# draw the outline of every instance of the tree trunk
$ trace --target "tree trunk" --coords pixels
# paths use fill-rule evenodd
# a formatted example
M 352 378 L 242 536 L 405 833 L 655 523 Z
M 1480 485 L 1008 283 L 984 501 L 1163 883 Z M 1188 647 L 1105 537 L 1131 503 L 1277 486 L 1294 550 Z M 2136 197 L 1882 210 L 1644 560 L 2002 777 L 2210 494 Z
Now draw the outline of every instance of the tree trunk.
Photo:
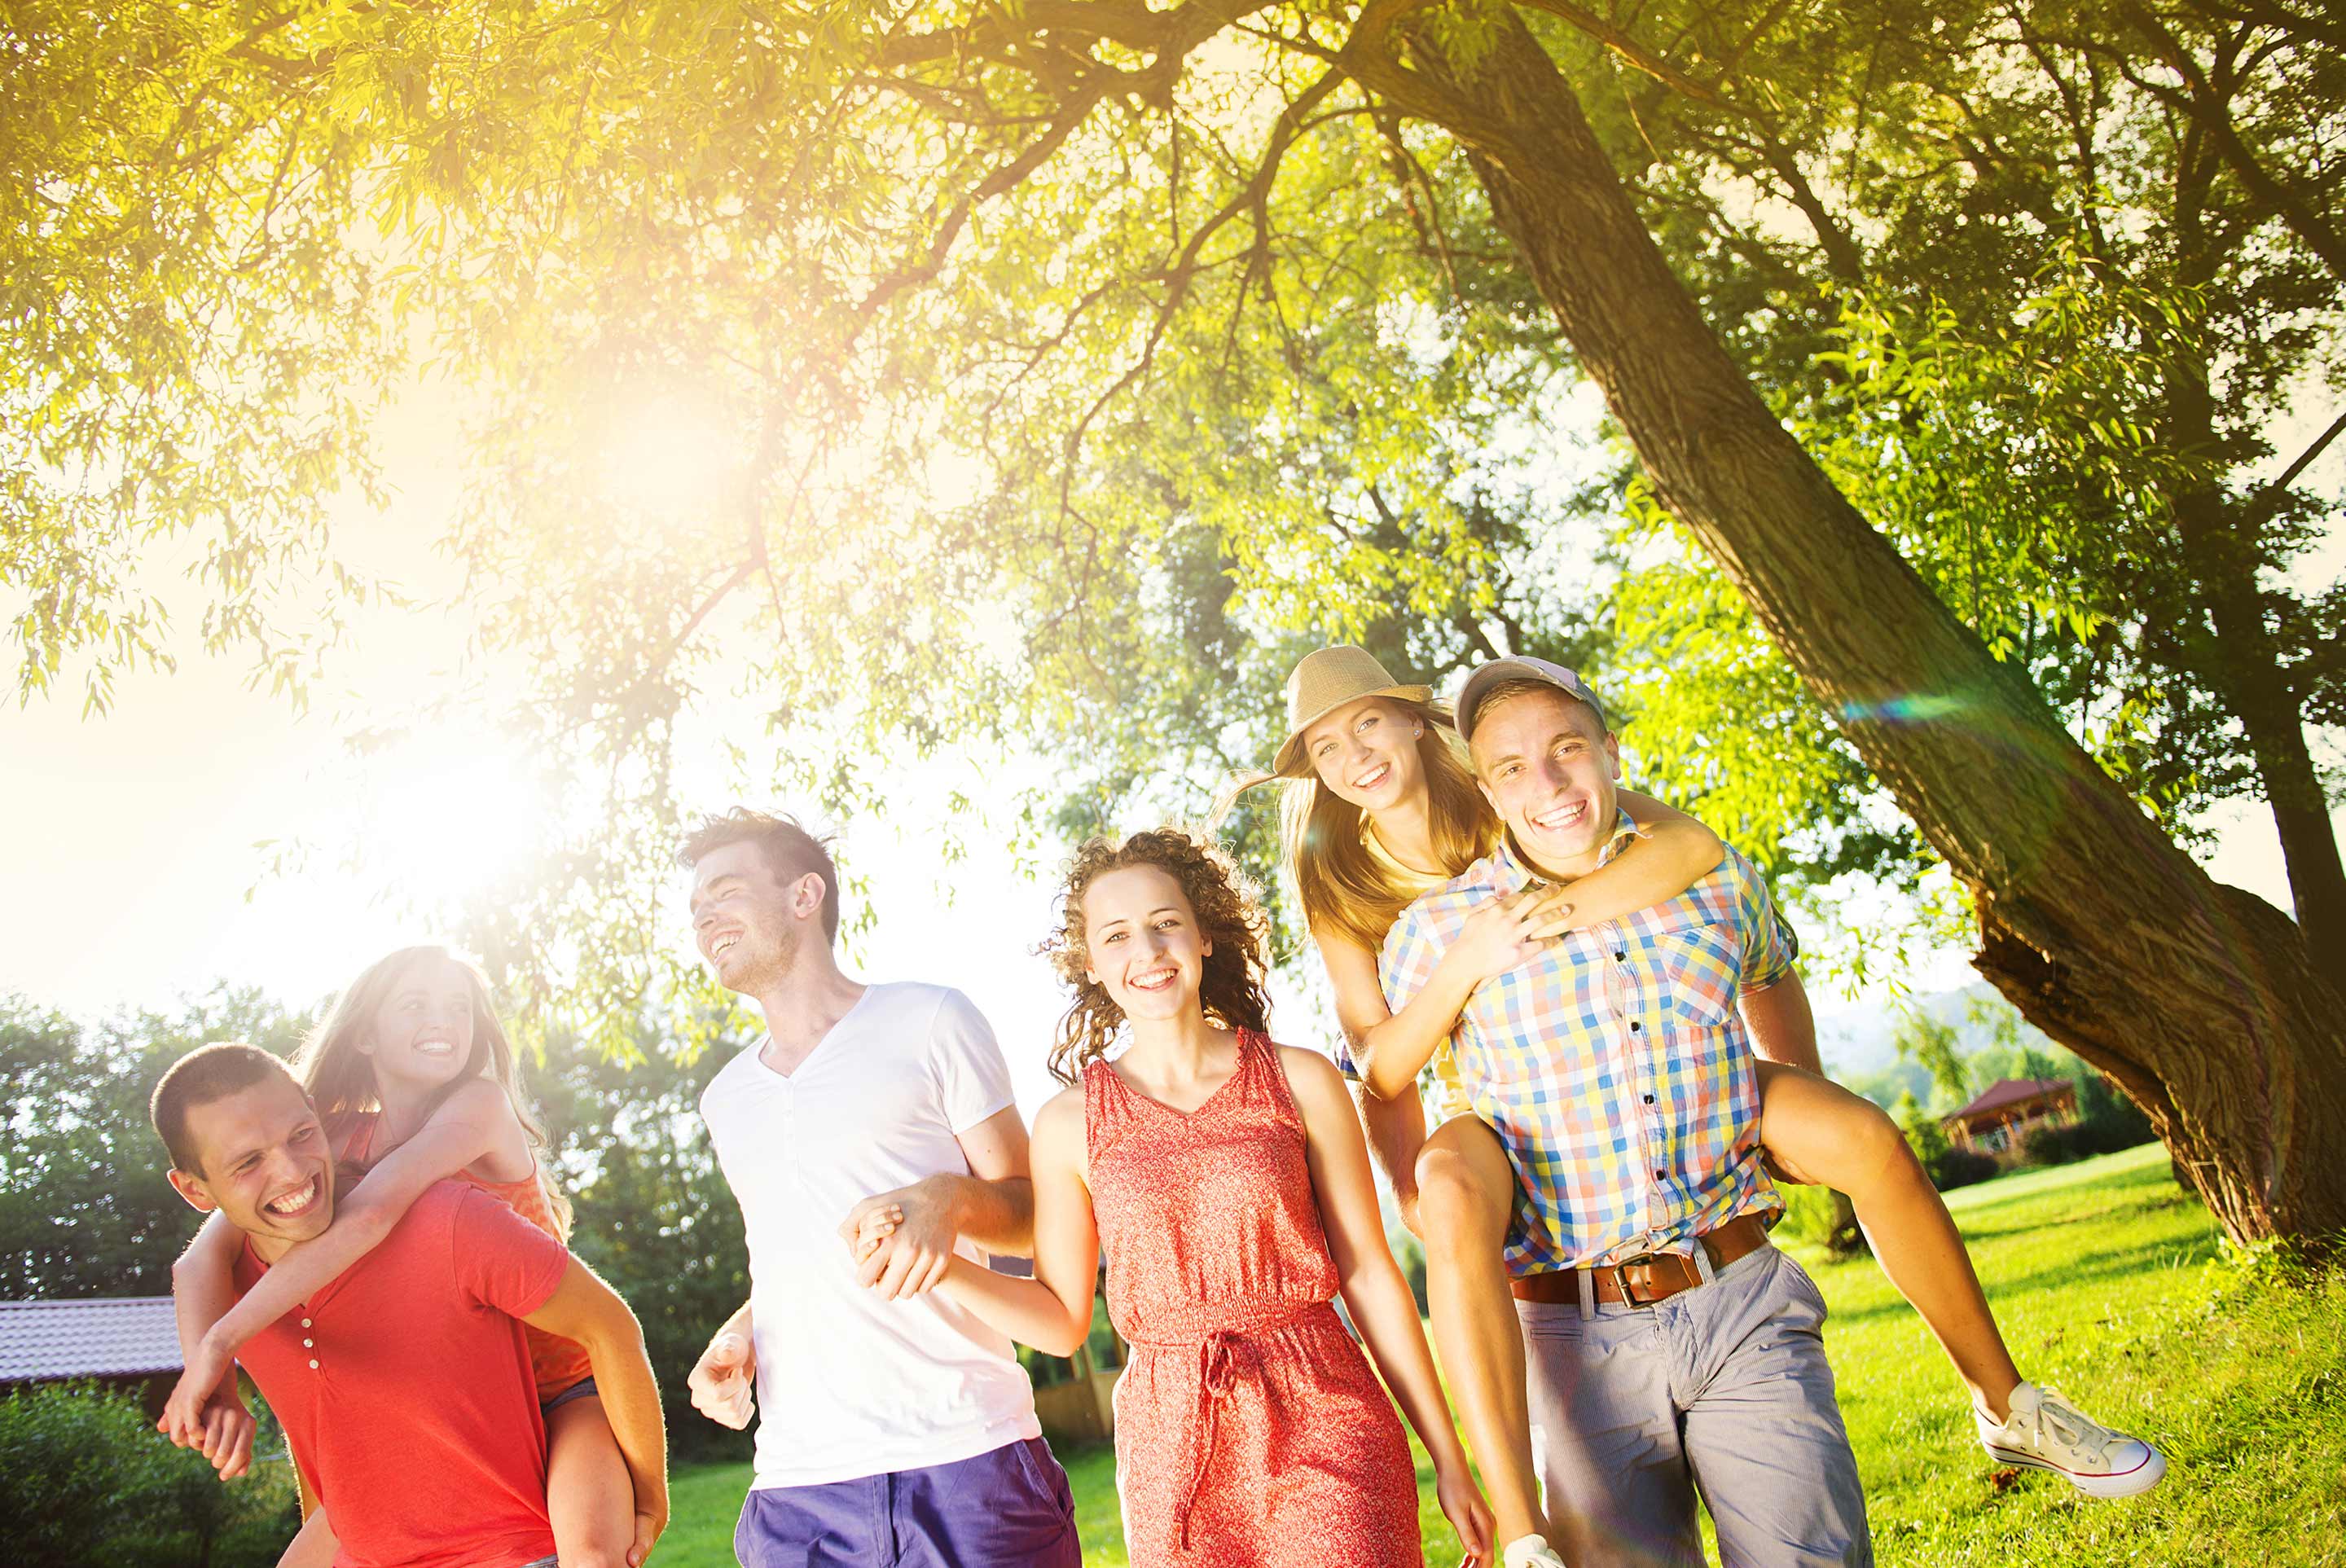
M 2280 836 L 2299 925 L 2310 953 L 2325 973 L 2346 974 L 2346 873 L 2322 788 L 2306 740 L 2300 701 L 2278 659 L 2255 579 L 2255 565 L 2234 529 L 2236 504 L 2209 488 L 2178 496 L 2175 505 L 2186 552 L 2208 601 L 2215 634 L 2208 674 L 2230 709 L 2239 717 Z
M 2346 1165 L 2321 1145 L 2346 1124 L 2346 1045 L 2338 995 L 2313 968 L 2293 923 L 2263 901 L 2213 882 L 2085 755 L 2022 672 L 1997 662 L 1837 490 L 1768 410 L 1668 268 L 1553 62 L 1511 10 L 1472 44 L 1406 22 L 1414 70 L 1367 46 L 1346 53 L 1362 83 L 1459 137 L 1544 299 L 1632 442 L 1660 498 L 1719 561 L 1807 684 L 1976 899 L 1983 932 L 1978 965 L 2030 1021 L 2111 1075 L 2144 1108 L 2231 1236 L 2314 1237 L 2346 1229 Z
M 2325 796 L 2305 739 L 2301 704 L 2280 662 L 2257 581 L 2255 502 L 2233 503 L 2212 484 L 2201 484 L 2173 497 L 2174 514 L 2186 559 L 2208 603 L 2215 634 L 2207 651 L 2205 674 L 2231 712 L 2239 716 L 2280 840 L 2300 927 L 2317 966 L 2330 976 L 2346 974 L 2346 879 Z M 2209 284 L 2231 259 L 2205 221 L 2218 160 L 2194 139 L 2187 138 L 2178 167 L 2172 219 L 2180 281 L 2192 288 Z M 2165 440 L 2178 452 L 2204 452 L 2217 448 L 2216 402 L 2204 354 L 2178 351 L 2166 376 Z

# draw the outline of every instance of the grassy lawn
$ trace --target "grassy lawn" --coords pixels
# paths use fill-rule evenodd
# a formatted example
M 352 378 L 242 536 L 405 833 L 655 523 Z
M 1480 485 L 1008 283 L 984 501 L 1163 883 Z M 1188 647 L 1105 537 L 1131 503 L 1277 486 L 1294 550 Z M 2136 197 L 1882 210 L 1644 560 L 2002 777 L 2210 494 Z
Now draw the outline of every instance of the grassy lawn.
M 1961 1388 L 1927 1332 L 1869 1260 L 1835 1264 L 1801 1250 L 1833 1310 L 1826 1339 L 1865 1481 L 1880 1558 L 1885 1564 L 2039 1563 L 2066 1568 L 2173 1563 L 2346 1564 L 2346 1277 L 2309 1287 L 2218 1265 L 2217 1232 L 2204 1210 L 2174 1186 L 2164 1150 L 2154 1145 L 2088 1162 L 2006 1178 L 1949 1195 L 2023 1374 L 2063 1389 L 2091 1412 L 2152 1438 L 2169 1456 L 2169 1478 L 2147 1498 L 2096 1504 L 2041 1473 L 1993 1471 L 1974 1441 Z M 732 1562 L 729 1542 L 748 1467 L 729 1464 L 678 1471 L 672 1528 L 654 1561 L 663 1568 L 719 1568 Z M 1124 1568 L 1111 1452 L 1102 1449 L 1063 1453 L 1076 1495 L 1087 1567 Z M 1421 1502 L 1431 1563 L 1455 1563 L 1458 1550 L 1431 1498 L 1431 1472 L 1420 1454 Z

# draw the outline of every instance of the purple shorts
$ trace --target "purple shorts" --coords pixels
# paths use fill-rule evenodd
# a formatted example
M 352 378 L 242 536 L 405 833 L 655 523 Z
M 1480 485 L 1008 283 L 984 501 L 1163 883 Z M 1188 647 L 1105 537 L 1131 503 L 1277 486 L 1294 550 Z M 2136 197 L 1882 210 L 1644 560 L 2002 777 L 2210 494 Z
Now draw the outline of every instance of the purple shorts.
M 752 1490 L 745 1502 L 733 1544 L 741 1568 L 1080 1568 L 1081 1556 L 1068 1479 L 1043 1439 L 1020 1440 L 965 1461 L 817 1485 Z

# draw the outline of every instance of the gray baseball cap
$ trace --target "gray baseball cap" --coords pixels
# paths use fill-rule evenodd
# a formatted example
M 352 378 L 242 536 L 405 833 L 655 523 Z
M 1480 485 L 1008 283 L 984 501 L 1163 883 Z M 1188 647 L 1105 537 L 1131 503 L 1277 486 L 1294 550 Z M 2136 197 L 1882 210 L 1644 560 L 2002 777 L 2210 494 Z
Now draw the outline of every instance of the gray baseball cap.
M 1461 688 L 1455 703 L 1457 729 L 1462 737 L 1470 739 L 1482 700 L 1496 685 L 1508 680 L 1526 679 L 1549 684 L 1591 707 L 1606 730 L 1611 727 L 1601 700 L 1576 671 L 1545 660 L 1527 656 L 1497 659 L 1475 667 Z

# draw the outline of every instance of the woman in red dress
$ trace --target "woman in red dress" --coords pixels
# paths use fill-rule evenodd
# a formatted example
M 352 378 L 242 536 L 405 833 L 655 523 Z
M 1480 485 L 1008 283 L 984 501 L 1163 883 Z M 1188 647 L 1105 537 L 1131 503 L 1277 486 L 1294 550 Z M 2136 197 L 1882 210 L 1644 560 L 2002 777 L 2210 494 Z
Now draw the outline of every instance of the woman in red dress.
M 1412 1297 L 1387 1246 L 1359 1125 L 1341 1079 L 1326 1058 L 1266 1039 L 1263 946 L 1269 922 L 1224 857 L 1190 836 L 1169 829 L 1085 847 L 1063 891 L 1063 925 L 1048 949 L 1076 993 L 1052 1054 L 1053 1073 L 1071 1086 L 1041 1109 L 1033 1135 L 1036 1278 L 1012 1280 L 956 1258 L 943 1287 L 1004 1332 L 1053 1354 L 1069 1355 L 1089 1333 L 1096 1268 L 1105 1248 L 1109 1313 L 1134 1352 L 1116 1390 L 1117 1471 L 1130 1562 L 1218 1568 L 1421 1568 L 1415 1471 L 1392 1400 L 1397 1400 L 1433 1460 L 1440 1503 L 1475 1563 L 1487 1560 L 1492 1521 L 1449 1417 Z M 1365 1357 L 1331 1303 L 1339 1293 L 1367 1345 Z M 1129 1046 L 1109 1061 L 1109 1045 L 1128 1029 Z

